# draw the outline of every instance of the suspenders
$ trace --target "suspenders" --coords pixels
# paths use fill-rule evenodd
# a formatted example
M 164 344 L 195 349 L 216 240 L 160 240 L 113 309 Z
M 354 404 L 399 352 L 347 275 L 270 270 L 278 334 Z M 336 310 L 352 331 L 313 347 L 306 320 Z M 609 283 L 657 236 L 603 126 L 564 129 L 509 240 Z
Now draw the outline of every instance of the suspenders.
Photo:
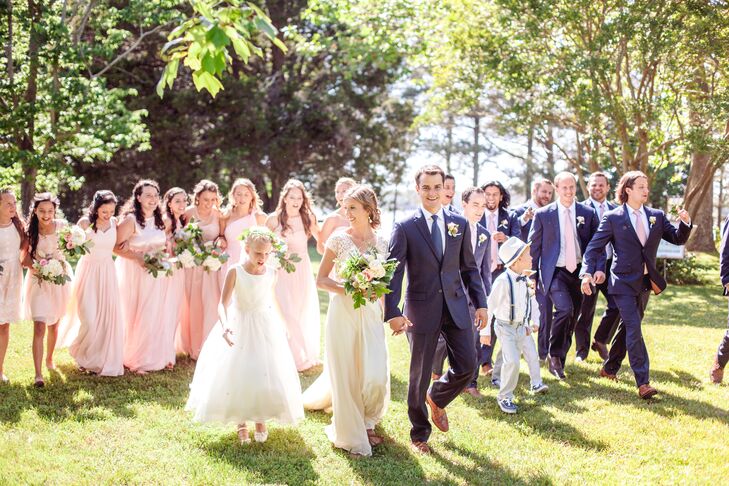
M 510 306 L 510 322 L 513 324 L 515 320 L 515 308 L 516 304 L 515 301 L 514 284 L 511 277 L 508 272 L 505 272 L 506 278 L 509 284 Z M 526 306 L 526 311 L 524 319 L 524 322 L 528 322 L 531 317 L 531 312 L 532 308 L 531 303 L 531 298 L 529 294 L 529 289 L 527 285 L 526 290 L 526 297 L 527 301 Z

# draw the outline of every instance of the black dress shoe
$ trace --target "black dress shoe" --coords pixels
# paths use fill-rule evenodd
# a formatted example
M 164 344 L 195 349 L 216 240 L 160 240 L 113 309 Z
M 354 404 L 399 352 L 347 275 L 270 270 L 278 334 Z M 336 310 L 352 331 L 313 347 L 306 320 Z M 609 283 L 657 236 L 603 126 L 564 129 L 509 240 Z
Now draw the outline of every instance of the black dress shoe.
M 563 369 L 562 363 L 560 358 L 556 357 L 549 357 L 549 366 L 548 368 L 550 373 L 552 374 L 560 380 L 565 379 L 565 375 Z

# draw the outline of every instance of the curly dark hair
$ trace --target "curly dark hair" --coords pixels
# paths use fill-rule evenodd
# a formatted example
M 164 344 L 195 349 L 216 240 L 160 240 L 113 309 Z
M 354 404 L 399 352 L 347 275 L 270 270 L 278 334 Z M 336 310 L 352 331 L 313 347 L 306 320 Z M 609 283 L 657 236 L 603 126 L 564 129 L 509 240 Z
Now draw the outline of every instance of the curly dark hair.
M 145 227 L 145 220 L 141 206 L 141 204 L 137 198 L 141 195 L 145 187 L 151 187 L 155 189 L 159 196 L 160 192 L 159 184 L 155 181 L 146 179 L 138 181 L 133 190 L 131 198 L 126 203 L 123 211 L 123 215 L 134 214 L 137 223 L 143 228 Z M 155 221 L 155 226 L 157 229 L 164 230 L 165 228 L 159 203 L 153 213 Z
M 163 196 L 165 214 L 167 215 L 171 222 L 171 233 L 174 234 L 177 229 L 177 219 L 174 215 L 170 207 L 170 203 L 177 195 L 181 194 L 185 194 L 187 199 L 187 195 L 185 190 L 179 187 L 174 187 L 165 192 L 164 197 Z M 187 223 L 184 213 L 179 219 L 181 226 L 184 227 Z
M 31 204 L 27 220 L 28 222 L 27 236 L 29 243 L 31 259 L 35 259 L 37 247 L 39 240 L 39 220 L 36 214 L 36 210 L 41 203 L 46 202 L 51 202 L 56 210 L 59 206 L 60 202 L 52 193 L 48 192 L 35 194 Z
M 88 209 L 88 216 L 91 228 L 96 232 L 97 230 L 98 211 L 101 206 L 112 203 L 116 205 L 118 204 L 118 200 L 112 191 L 108 190 L 100 190 L 95 192 L 91 204 Z M 118 213 L 118 208 L 115 207 L 114 216 Z
M 510 203 L 510 195 L 507 189 L 498 181 L 493 180 L 488 182 L 487 182 L 481 186 L 481 189 L 485 191 L 489 187 L 497 187 L 500 192 L 502 197 L 498 208 L 505 210 L 509 207 Z

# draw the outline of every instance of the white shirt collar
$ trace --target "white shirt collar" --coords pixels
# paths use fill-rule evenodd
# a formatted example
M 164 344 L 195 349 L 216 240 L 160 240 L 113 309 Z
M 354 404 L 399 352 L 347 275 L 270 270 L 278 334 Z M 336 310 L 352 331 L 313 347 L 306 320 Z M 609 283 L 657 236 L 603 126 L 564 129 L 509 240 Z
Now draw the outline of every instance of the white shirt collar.
M 564 206 L 558 199 L 557 203 L 559 208 L 560 207 L 562 209 L 570 209 L 572 212 L 573 215 L 575 211 L 576 203 L 574 199 L 572 203 L 569 207 Z
M 511 267 L 508 267 L 506 271 L 514 280 L 522 275 L 518 274 L 511 269 Z
M 595 208 L 599 208 L 602 204 L 603 205 L 606 207 L 607 207 L 607 199 L 605 200 L 601 203 L 591 197 L 589 199 Z
M 641 205 L 637 210 L 640 214 L 644 215 L 646 214 L 643 205 Z M 633 216 L 634 209 L 626 203 L 625 205 L 631 216 L 632 214 Z
M 432 217 L 434 213 L 432 213 L 426 209 L 421 204 L 421 210 L 424 216 L 428 219 L 432 219 Z M 439 210 L 435 213 L 438 217 L 440 221 L 444 221 L 444 216 L 443 207 L 441 206 Z

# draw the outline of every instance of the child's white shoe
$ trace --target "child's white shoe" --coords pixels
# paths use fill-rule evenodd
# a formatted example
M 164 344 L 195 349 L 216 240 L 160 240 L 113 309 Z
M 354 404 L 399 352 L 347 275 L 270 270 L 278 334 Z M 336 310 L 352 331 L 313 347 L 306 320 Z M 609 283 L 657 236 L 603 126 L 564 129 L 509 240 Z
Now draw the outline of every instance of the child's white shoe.
M 254 431 L 254 438 L 256 442 L 263 443 L 267 441 L 268 437 L 268 433 L 267 431 L 261 432 L 256 431 L 255 433 Z
M 244 423 L 243 425 L 239 425 L 237 429 L 237 433 L 240 443 L 243 445 L 247 444 L 251 442 L 249 435 L 249 432 L 247 427 Z
M 548 388 L 547 384 L 541 383 L 540 384 L 532 386 L 531 389 L 531 393 L 534 394 L 539 394 L 547 392 Z

